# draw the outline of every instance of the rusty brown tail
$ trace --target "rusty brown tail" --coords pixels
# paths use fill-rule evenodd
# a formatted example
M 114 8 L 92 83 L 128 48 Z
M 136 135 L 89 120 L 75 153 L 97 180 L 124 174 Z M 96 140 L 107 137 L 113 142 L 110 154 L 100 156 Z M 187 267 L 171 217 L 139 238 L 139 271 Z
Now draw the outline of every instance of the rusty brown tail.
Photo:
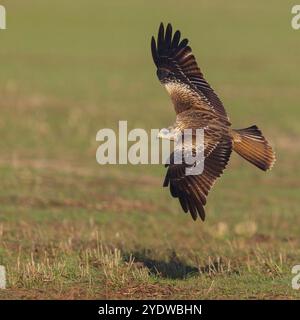
M 256 125 L 243 129 L 232 129 L 233 141 L 233 149 L 241 156 L 245 159 L 259 168 L 265 171 L 271 168 L 275 161 L 275 154 L 270 146 Z

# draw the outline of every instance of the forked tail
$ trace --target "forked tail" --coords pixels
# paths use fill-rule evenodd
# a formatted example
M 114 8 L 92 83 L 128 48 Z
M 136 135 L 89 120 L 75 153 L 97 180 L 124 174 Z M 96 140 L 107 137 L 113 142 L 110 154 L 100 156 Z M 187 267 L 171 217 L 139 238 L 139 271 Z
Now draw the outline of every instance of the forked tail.
M 243 129 L 232 129 L 233 141 L 233 149 L 241 156 L 245 159 L 259 168 L 265 171 L 271 168 L 275 161 L 275 154 L 270 146 L 256 125 Z

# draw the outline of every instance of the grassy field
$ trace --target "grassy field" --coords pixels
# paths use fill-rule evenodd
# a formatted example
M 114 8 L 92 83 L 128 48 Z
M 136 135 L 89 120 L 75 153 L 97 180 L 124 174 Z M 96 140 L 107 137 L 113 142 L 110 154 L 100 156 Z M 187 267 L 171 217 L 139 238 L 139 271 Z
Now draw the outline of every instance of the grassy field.
M 260 1 L 187 1 L 176 3 L 172 1 L 73 1 L 1 0 L 7 11 L 7 31 L 0 30 L 0 111 L 0 264 L 7 268 L 8 289 L 0 291 L 0 298 L 29 299 L 168 298 L 197 299 L 280 298 L 299 299 L 300 291 L 291 289 L 291 268 L 300 262 L 300 216 L 299 209 L 300 175 L 299 159 L 300 75 L 300 31 L 293 31 L 290 25 L 292 1 L 273 0 L 265 4 Z M 98 130 L 105 127 L 117 128 L 118 120 L 129 120 L 129 128 L 162 128 L 174 123 L 175 115 L 169 97 L 160 86 L 150 54 L 150 36 L 156 32 L 160 21 L 171 22 L 187 36 L 206 77 L 222 98 L 235 128 L 240 128 L 255 124 L 262 128 L 276 150 L 277 162 L 272 172 L 263 173 L 233 154 L 228 168 L 209 196 L 206 222 L 194 221 L 181 210 L 179 205 L 162 186 L 165 170 L 162 165 L 136 166 L 129 165 L 101 166 L 96 163 L 95 156 L 98 144 L 94 139 Z

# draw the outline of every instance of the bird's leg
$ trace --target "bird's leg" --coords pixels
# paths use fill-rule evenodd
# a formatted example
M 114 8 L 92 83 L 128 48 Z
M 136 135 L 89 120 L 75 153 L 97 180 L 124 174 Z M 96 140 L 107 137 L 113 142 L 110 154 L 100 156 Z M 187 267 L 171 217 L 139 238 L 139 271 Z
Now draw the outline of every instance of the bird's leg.
M 173 141 L 175 141 L 177 136 L 176 128 L 173 127 L 175 126 L 169 126 L 168 128 L 164 128 L 160 130 L 157 136 L 157 138 L 166 139 Z

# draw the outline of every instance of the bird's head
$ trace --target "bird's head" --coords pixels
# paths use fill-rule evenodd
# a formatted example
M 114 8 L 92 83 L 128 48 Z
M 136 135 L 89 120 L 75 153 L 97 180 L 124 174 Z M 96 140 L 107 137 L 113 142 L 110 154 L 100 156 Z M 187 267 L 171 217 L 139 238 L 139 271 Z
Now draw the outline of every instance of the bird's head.
M 157 76 L 160 81 L 163 84 L 167 84 L 165 83 L 171 82 L 175 80 L 176 80 L 175 73 L 170 70 L 170 69 L 162 67 L 161 67 L 157 69 Z

